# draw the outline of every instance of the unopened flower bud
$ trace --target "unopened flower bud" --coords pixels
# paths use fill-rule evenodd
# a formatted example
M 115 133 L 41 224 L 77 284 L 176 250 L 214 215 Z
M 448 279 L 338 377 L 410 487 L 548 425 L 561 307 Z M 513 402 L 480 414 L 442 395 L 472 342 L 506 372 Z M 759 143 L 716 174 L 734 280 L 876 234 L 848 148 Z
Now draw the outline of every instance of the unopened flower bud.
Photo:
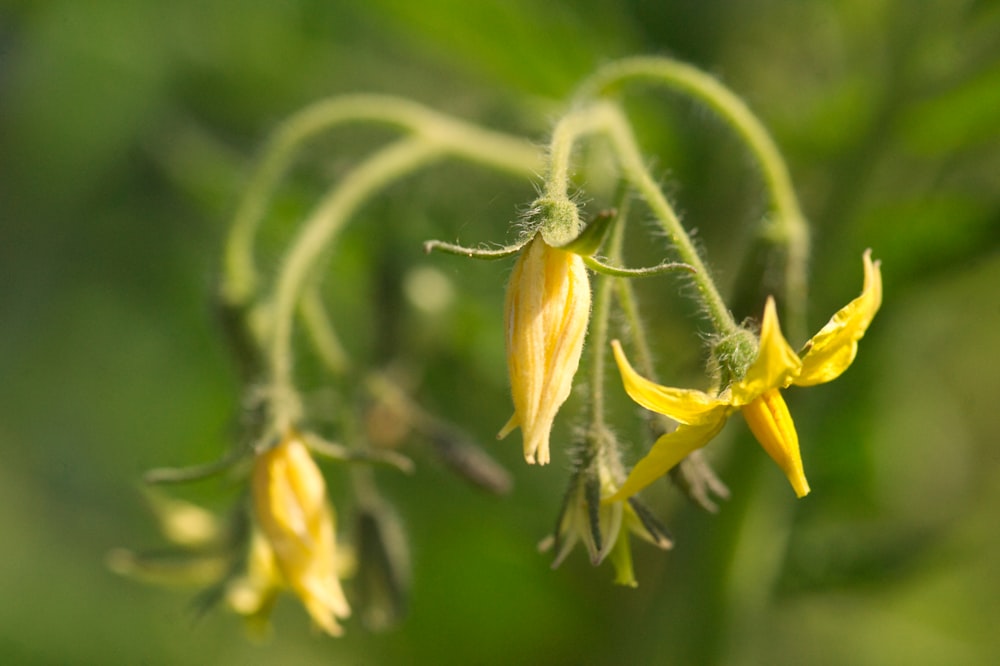
M 505 310 L 506 353 L 515 413 L 497 436 L 501 439 L 518 426 L 522 429 L 524 453 L 527 462 L 545 464 L 550 460 L 549 439 L 553 421 L 560 407 L 568 398 L 580 359 L 589 317 L 591 297 L 587 272 L 580 256 L 551 246 L 538 234 L 525 247 L 516 264 L 507 287 Z

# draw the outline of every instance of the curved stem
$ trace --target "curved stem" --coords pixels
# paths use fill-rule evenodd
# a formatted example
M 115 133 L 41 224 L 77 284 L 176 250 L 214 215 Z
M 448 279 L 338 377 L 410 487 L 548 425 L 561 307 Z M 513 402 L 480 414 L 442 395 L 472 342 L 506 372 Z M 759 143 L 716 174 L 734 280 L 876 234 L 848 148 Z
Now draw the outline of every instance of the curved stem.
M 336 375 L 343 375 L 348 369 L 350 364 L 345 351 L 338 338 L 322 301 L 318 279 L 314 276 L 305 288 L 301 297 L 299 309 L 305 327 L 309 333 L 318 356 L 330 372 Z
M 554 128 L 549 148 L 547 176 L 545 180 L 545 195 L 550 198 L 559 200 L 568 199 L 569 175 L 573 149 L 578 141 L 584 136 L 596 133 L 603 129 L 605 121 L 601 113 L 597 113 L 588 108 L 569 113 L 561 118 Z
M 291 427 L 298 417 L 297 399 L 293 398 L 291 335 L 295 308 L 304 285 L 315 264 L 350 217 L 369 197 L 395 180 L 411 172 L 443 154 L 442 146 L 422 138 L 401 139 L 376 153 L 356 168 L 329 194 L 322 200 L 300 230 L 287 254 L 276 282 L 271 314 L 273 325 L 270 338 L 271 399 L 274 410 L 274 426 L 280 429 Z
M 453 156 L 504 170 L 522 173 L 535 171 L 539 161 L 538 150 L 528 143 L 447 119 L 442 116 L 439 123 L 424 124 L 419 135 L 401 139 L 377 152 L 353 170 L 323 199 L 303 225 L 288 251 L 277 279 L 273 297 L 271 316 L 273 323 L 270 341 L 271 398 L 276 428 L 288 427 L 297 420 L 299 408 L 292 379 L 291 335 L 294 311 L 308 277 L 337 234 L 363 202 L 392 182 L 444 156 Z
M 770 203 L 776 214 L 765 231 L 772 240 L 785 246 L 788 252 L 785 278 L 788 300 L 788 321 L 803 321 L 807 286 L 807 266 L 810 242 L 809 231 L 793 189 L 787 167 L 770 135 L 742 100 L 713 77 L 692 66 L 666 58 L 638 57 L 622 60 L 604 67 L 583 83 L 576 96 L 580 100 L 609 95 L 622 85 L 632 81 L 647 81 L 666 86 L 699 100 L 716 113 L 743 141 L 758 164 L 769 194 Z
M 738 327 L 729 311 L 699 254 L 672 207 L 646 167 L 630 128 L 620 110 L 609 105 L 603 106 L 607 119 L 607 131 L 626 176 L 646 201 L 654 215 L 669 238 L 681 260 L 696 271 L 690 277 L 698 292 L 702 303 L 716 331 L 723 336 L 736 332 Z
M 603 134 L 609 139 L 626 178 L 644 198 L 669 238 L 682 262 L 690 265 L 696 272 L 690 277 L 697 289 L 705 309 L 717 332 L 724 335 L 734 332 L 737 327 L 707 269 L 675 212 L 646 168 L 627 121 L 617 106 L 609 102 L 597 101 L 568 114 L 557 125 L 550 148 L 550 164 L 546 186 L 546 194 L 554 198 L 565 197 L 571 152 L 574 144 L 587 134 Z
M 591 348 L 591 424 L 594 432 L 606 428 L 604 409 L 604 393 L 608 339 L 608 332 L 611 314 L 612 291 L 618 278 L 608 275 L 601 275 L 595 295 L 589 344 Z M 628 215 L 628 189 L 625 183 L 621 183 L 617 193 L 614 208 L 616 212 L 609 240 L 608 255 L 614 260 L 620 262 L 625 223 Z M 599 437 L 594 439 L 601 442 L 604 438 Z
M 594 300 L 589 344 L 591 349 L 590 385 L 591 403 L 591 425 L 595 430 L 605 427 L 604 400 L 604 393 L 606 358 L 606 349 L 608 342 L 608 332 L 611 307 L 611 293 L 613 285 L 612 280 L 617 279 L 603 274 L 600 278 Z M 622 225 L 622 219 L 618 219 L 618 225 Z
M 641 374 L 647 378 L 654 379 L 656 375 L 652 352 L 638 308 L 636 295 L 630 280 L 619 280 L 616 286 L 618 304 L 622 311 L 629 331 L 634 353 L 635 365 Z
M 698 450 L 691 453 L 679 464 L 674 480 L 694 501 L 708 511 L 714 513 L 719 508 L 712 498 L 713 494 L 722 499 L 729 499 L 729 490 L 719 479 L 703 457 L 702 452 Z M 631 280 L 621 278 L 615 282 L 617 302 L 625 318 L 636 366 L 644 376 L 654 381 L 657 375 L 654 365 L 652 353 L 639 311 L 638 301 Z M 609 245 L 609 259 L 621 262 L 623 224 L 616 228 Z M 656 421 L 661 432 L 668 432 L 676 425 L 671 418 L 659 414 L 649 413 L 649 417 Z
M 367 122 L 383 124 L 423 135 L 444 138 L 454 149 L 456 155 L 516 173 L 537 172 L 540 162 L 537 148 L 527 141 L 484 129 L 433 111 L 410 101 L 383 95 L 359 94 L 333 98 L 314 103 L 287 119 L 273 135 L 252 175 L 244 197 L 240 203 L 229 232 L 224 252 L 223 296 L 228 302 L 242 304 L 252 299 L 256 291 L 258 279 L 253 250 L 254 240 L 270 199 L 278 184 L 288 171 L 300 146 L 317 134 L 347 122 Z

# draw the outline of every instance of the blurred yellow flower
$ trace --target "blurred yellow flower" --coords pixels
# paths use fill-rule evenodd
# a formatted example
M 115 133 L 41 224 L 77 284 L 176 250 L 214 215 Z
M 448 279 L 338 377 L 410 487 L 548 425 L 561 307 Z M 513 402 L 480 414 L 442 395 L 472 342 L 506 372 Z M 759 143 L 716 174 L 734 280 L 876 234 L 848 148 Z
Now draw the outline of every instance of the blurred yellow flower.
M 515 266 L 507 287 L 505 307 L 506 354 L 515 413 L 497 436 L 501 439 L 518 427 L 522 428 L 524 455 L 527 462 L 545 464 L 550 461 L 549 436 L 556 414 L 570 394 L 573 379 L 579 364 L 589 317 L 591 297 L 588 278 L 583 261 L 579 255 L 548 245 L 538 233 L 524 248 Z
M 768 299 L 763 316 L 758 354 L 743 378 L 716 395 L 694 390 L 660 386 L 638 375 L 628 362 L 618 341 L 612 343 L 624 386 L 630 397 L 644 407 L 672 418 L 680 424 L 676 430 L 659 438 L 646 456 L 637 463 L 623 485 L 608 501 L 620 500 L 634 494 L 668 471 L 690 453 L 708 443 L 720 430 L 735 409 L 740 409 L 757 440 L 784 472 L 799 498 L 809 493 L 809 488 L 802 466 L 797 433 L 780 390 L 791 385 L 809 386 L 830 381 L 839 376 L 855 358 L 858 343 L 881 305 L 882 286 L 879 262 L 872 262 L 869 249 L 864 255 L 864 281 L 862 294 L 842 309 L 805 345 L 801 356 L 791 348 L 781 333 L 773 299 Z
M 300 437 L 292 432 L 277 446 L 257 456 L 252 473 L 252 499 L 257 528 L 252 539 L 246 580 L 230 592 L 230 602 L 236 610 L 254 620 L 265 619 L 278 590 L 288 587 L 297 595 L 316 624 L 330 635 L 340 635 L 342 630 L 337 621 L 351 615 L 337 575 L 334 513 L 327 499 L 323 476 Z

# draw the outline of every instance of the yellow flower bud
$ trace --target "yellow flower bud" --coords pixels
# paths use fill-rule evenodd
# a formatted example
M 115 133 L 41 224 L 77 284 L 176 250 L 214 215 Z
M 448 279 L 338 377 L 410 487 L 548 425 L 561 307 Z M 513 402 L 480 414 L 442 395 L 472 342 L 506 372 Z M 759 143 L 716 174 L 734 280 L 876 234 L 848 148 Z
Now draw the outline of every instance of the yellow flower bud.
M 524 454 L 528 463 L 549 463 L 549 440 L 552 424 L 559 409 L 569 396 L 582 351 L 589 316 L 591 299 L 588 276 L 581 256 L 548 245 L 539 234 L 528 243 L 517 261 L 507 287 L 505 310 L 506 353 L 515 413 L 497 436 L 501 439 L 518 426 L 522 429 Z
M 291 432 L 278 446 L 256 457 L 252 474 L 253 506 L 257 524 L 264 539 L 257 544 L 256 561 L 262 561 L 260 549 L 267 547 L 273 554 L 273 567 L 259 567 L 249 574 L 272 579 L 268 581 L 255 581 L 259 587 L 286 585 L 298 596 L 316 624 L 329 634 L 338 635 L 343 632 L 336 619 L 351 615 L 337 575 L 334 513 L 327 500 L 325 483 L 321 472 L 298 435 Z

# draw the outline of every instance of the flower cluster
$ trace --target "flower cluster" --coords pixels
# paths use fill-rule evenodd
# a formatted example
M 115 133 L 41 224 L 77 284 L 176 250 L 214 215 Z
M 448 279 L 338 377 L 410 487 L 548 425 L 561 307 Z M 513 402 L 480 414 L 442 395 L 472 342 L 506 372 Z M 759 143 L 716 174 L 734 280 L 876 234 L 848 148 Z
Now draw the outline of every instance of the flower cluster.
M 666 551 L 674 540 L 636 493 L 670 471 L 692 498 L 714 511 L 708 492 L 725 497 L 726 488 L 698 454 L 739 410 L 757 440 L 784 473 L 799 498 L 809 493 L 796 429 L 781 391 L 829 382 L 846 371 L 883 300 L 880 265 L 865 251 L 863 290 L 796 353 L 781 330 L 776 300 L 768 295 L 758 329 L 737 324 L 693 241 L 650 171 L 623 105 L 614 99 L 630 81 L 657 82 L 707 105 L 742 140 L 763 173 L 771 210 L 758 240 L 770 244 L 767 269 L 784 277 L 779 294 L 786 323 L 803 326 L 809 236 L 784 164 L 765 130 L 740 100 L 707 74 L 665 58 L 635 58 L 605 67 L 582 85 L 569 110 L 555 125 L 548 151 L 529 140 L 488 130 L 406 101 L 384 96 L 356 95 L 320 102 L 293 116 L 276 134 L 236 215 L 226 247 L 220 308 L 243 378 L 247 426 L 230 457 L 185 470 L 153 470 L 145 479 L 153 484 L 179 483 L 230 471 L 247 489 L 227 528 L 187 504 L 160 500 L 167 534 L 193 553 L 199 577 L 215 580 L 207 598 L 226 601 L 258 631 L 267 627 L 270 611 L 282 591 L 296 596 L 315 625 L 328 635 L 339 636 L 353 609 L 373 629 L 390 625 L 403 613 L 408 578 L 407 559 L 395 516 L 379 493 L 371 470 L 348 475 L 357 530 L 357 584 L 343 590 L 350 549 L 338 543 L 335 514 L 316 454 L 344 462 L 384 463 L 408 473 L 414 464 L 396 449 L 412 439 L 421 440 L 452 469 L 483 490 L 500 494 L 511 487 L 508 473 L 450 423 L 423 410 L 391 369 L 421 365 L 404 362 L 368 369 L 342 345 L 318 287 L 322 259 L 330 257 L 338 234 L 363 204 L 397 180 L 442 158 L 457 158 L 519 176 L 543 175 L 538 196 L 515 226 L 521 233 L 519 243 L 493 251 L 428 240 L 424 248 L 488 260 L 518 255 L 507 283 L 503 309 L 503 332 L 513 414 L 497 435 L 501 439 L 520 428 L 526 463 L 546 466 L 564 433 L 571 433 L 569 487 L 550 544 L 558 566 L 580 542 L 594 565 L 610 559 L 620 585 L 635 586 L 630 534 Z M 348 120 L 388 124 L 395 139 L 345 171 L 295 233 L 271 284 L 258 275 L 253 244 L 268 201 L 306 139 Z M 630 280 L 679 272 L 709 329 L 698 333 L 713 342 L 706 361 L 709 391 L 661 385 L 655 378 L 654 353 Z M 626 448 L 612 431 L 607 396 L 610 349 L 627 396 L 645 409 L 655 440 L 629 471 L 624 464 Z M 654 235 L 673 259 L 647 268 L 626 268 L 625 230 L 631 200 L 639 199 L 658 227 Z M 311 411 L 297 373 L 295 327 L 301 323 L 318 361 L 335 381 L 329 406 Z M 614 190 L 571 197 L 575 150 L 593 137 L 601 141 L 602 177 L 614 172 Z M 152 572 L 152 562 L 130 552 L 117 550 L 111 566 L 125 574 Z M 580 411 L 569 429 L 556 422 L 572 394 L 577 383 Z M 351 445 L 323 441 L 309 420 L 322 410 L 323 422 Z M 584 200 L 607 199 L 608 207 L 583 224 Z M 590 373 L 586 382 L 576 382 L 581 366 Z
M 803 468 L 797 432 L 781 391 L 791 386 L 810 386 L 831 381 L 841 375 L 855 359 L 857 347 L 882 303 L 882 283 L 879 263 L 866 251 L 863 256 L 864 277 L 861 295 L 837 312 L 796 354 L 781 332 L 774 298 L 767 298 L 753 359 L 747 367 L 727 368 L 734 381 L 712 392 L 662 386 L 641 376 L 630 364 L 618 339 L 610 342 L 626 392 L 639 405 L 679 423 L 675 430 L 662 435 L 624 479 L 608 461 L 608 437 L 599 438 L 585 464 L 578 464 L 555 535 L 557 567 L 578 540 L 583 542 L 595 566 L 612 553 L 620 584 L 635 585 L 628 540 L 618 537 L 623 527 L 664 549 L 673 543 L 651 520 L 651 513 L 636 502 L 634 495 L 716 437 L 733 411 L 740 410 L 754 436 L 787 477 L 798 498 L 811 492 Z M 537 235 L 522 252 L 508 286 L 505 313 L 508 364 L 515 414 L 500 435 L 521 424 L 527 462 L 549 462 L 549 439 L 555 415 L 569 394 L 581 354 L 590 301 L 584 266 L 579 257 L 549 246 Z

